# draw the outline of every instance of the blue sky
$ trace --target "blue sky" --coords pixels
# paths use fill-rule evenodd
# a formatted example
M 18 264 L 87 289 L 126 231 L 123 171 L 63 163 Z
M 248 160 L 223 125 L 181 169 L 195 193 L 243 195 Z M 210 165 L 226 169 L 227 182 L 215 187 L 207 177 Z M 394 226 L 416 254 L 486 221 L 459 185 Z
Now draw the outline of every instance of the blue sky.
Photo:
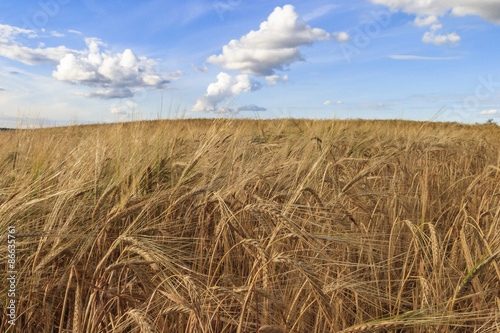
M 20 119 L 38 119 L 42 125 L 60 125 L 174 117 L 202 117 L 227 116 L 259 118 L 294 117 L 321 118 L 362 118 L 455 121 L 467 123 L 483 122 L 500 117 L 500 0 L 445 0 L 263 1 L 259 0 L 169 1 L 26 0 L 21 2 L 0 1 L 0 126 L 12 126 Z

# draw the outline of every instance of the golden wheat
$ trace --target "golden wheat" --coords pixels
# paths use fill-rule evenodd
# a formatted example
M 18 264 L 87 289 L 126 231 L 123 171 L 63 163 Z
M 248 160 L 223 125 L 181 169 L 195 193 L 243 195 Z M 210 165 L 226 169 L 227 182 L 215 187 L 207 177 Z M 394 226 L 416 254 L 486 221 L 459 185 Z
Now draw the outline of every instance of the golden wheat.
M 500 131 L 497 125 L 465 125 L 450 123 L 356 120 L 261 120 L 191 119 L 7 131 L 0 131 L 0 234 L 5 241 L 8 226 L 16 227 L 16 327 L 11 327 L 5 315 L 0 318 L 0 331 L 11 332 L 262 332 L 483 332 L 496 331 L 500 323 L 500 274 L 497 263 L 500 245 Z M 6 241 L 0 242 L 0 263 L 7 268 L 9 247 Z M 0 290 L 2 306 L 8 305 L 8 287 Z M 7 279 L 5 267 L 0 278 Z

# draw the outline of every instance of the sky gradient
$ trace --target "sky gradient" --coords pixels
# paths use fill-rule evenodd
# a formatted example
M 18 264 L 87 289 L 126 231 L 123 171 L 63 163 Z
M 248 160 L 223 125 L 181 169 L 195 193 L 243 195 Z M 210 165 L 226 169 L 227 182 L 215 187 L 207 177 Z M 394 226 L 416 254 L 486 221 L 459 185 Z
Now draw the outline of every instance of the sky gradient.
M 110 122 L 135 119 L 222 116 L 272 118 L 278 117 L 396 119 L 454 121 L 468 123 L 483 122 L 500 117 L 500 0 L 447 0 L 261 1 L 226 0 L 208 1 L 116 1 L 29 0 L 15 3 L 0 0 L 0 127 L 13 127 L 21 118 L 30 123 L 36 119 L 43 126 Z

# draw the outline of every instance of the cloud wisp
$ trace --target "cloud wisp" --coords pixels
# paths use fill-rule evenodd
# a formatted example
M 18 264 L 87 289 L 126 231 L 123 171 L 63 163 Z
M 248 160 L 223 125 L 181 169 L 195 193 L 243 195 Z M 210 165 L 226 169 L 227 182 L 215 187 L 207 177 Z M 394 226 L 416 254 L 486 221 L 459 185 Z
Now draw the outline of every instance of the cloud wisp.
M 408 55 L 390 55 L 389 58 L 396 60 L 454 60 L 461 59 L 461 57 L 430 57 L 426 56 Z
M 417 16 L 414 21 L 414 24 L 419 27 L 423 27 L 433 25 L 435 24 L 439 24 L 439 21 L 436 15 L 430 15 L 428 16 Z
M 329 100 L 324 101 L 322 104 L 325 105 L 327 105 L 342 104 L 342 101 L 339 100 L 335 102 L 336 101 Z
M 323 16 L 325 15 L 334 9 L 338 7 L 338 5 L 330 4 L 329 4 L 318 8 L 309 13 L 308 13 L 303 16 L 303 20 L 306 22 L 310 21 Z
M 267 109 L 256 105 L 254 104 L 250 104 L 239 107 L 235 110 L 238 111 L 252 111 L 256 112 L 261 111 L 267 111 Z
M 500 112 L 496 109 L 492 109 L 488 110 L 485 110 L 480 112 L 480 115 L 487 115 L 491 116 L 496 115 L 500 115 Z
M 60 60 L 67 54 L 74 54 L 79 52 L 77 51 L 69 49 L 64 46 L 52 47 L 44 48 L 40 47 L 36 48 L 30 48 L 18 42 L 18 39 L 23 38 L 28 40 L 32 40 L 39 37 L 35 31 L 8 25 L 0 24 L 0 56 L 13 60 L 21 62 L 28 65 L 40 65 L 42 64 L 57 65 Z

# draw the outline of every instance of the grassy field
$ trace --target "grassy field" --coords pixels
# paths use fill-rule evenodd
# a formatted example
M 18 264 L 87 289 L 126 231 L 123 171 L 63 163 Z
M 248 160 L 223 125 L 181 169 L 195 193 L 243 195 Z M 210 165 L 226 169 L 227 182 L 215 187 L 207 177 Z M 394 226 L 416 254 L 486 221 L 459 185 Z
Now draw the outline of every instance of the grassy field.
M 323 120 L 188 120 L 143 122 L 0 132 L 0 254 L 2 286 L 0 296 L 3 310 L 0 331 L 35 332 L 372 332 L 500 332 L 500 128 L 495 125 L 467 125 L 397 121 Z M 16 248 L 16 326 L 8 324 L 7 237 L 8 226 L 15 226 Z

